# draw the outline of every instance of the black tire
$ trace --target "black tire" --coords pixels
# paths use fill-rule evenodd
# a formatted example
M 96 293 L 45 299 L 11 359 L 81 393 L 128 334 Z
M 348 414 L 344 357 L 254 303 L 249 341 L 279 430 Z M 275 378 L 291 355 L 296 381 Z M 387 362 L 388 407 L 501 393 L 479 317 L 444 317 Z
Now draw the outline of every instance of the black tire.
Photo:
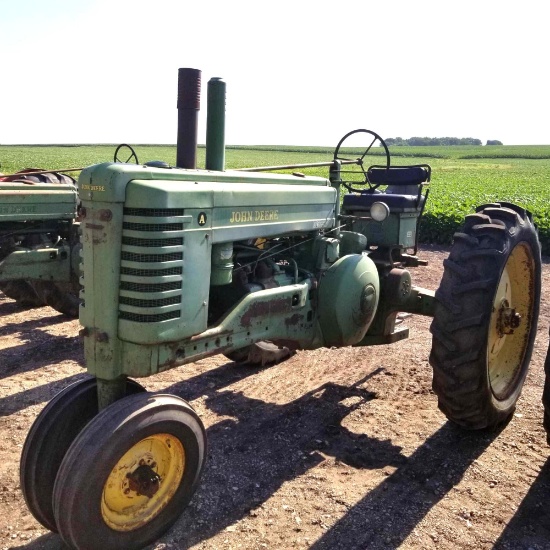
M 77 318 L 79 314 L 79 310 L 80 300 L 77 291 L 73 290 L 73 286 L 69 283 L 58 283 L 50 281 L 35 281 L 32 285 L 38 295 L 45 305 L 47 305 L 59 312 L 73 318 Z
M 22 279 L 19 280 L 13 280 L 0 283 L 0 290 L 8 297 L 16 301 L 19 306 L 26 308 L 32 308 L 43 307 L 47 303 L 40 297 L 29 283 Z
M 509 202 L 479 207 L 476 214 L 467 216 L 461 231 L 455 234 L 449 258 L 444 261 L 444 272 L 440 286 L 435 295 L 436 299 L 434 318 L 431 327 L 433 337 L 430 361 L 433 368 L 433 389 L 437 396 L 439 408 L 451 420 L 468 429 L 480 429 L 500 424 L 507 420 L 513 412 L 523 386 L 532 353 L 537 326 L 541 288 L 541 269 L 540 244 L 530 214 Z
M 147 393 L 130 396 L 117 401 L 99 413 L 78 436 L 64 458 L 56 479 L 53 499 L 55 517 L 59 533 L 69 546 L 81 550 L 100 549 L 104 550 L 139 549 L 156 540 L 175 522 L 189 502 L 199 483 L 206 458 L 206 434 L 202 422 L 190 406 L 184 400 L 172 395 Z
M 550 445 L 550 343 L 549 346 L 546 358 L 544 367 L 545 375 L 545 382 L 542 401 L 544 406 L 544 427 L 546 431 L 548 444 Z
M 55 479 L 65 454 L 76 437 L 84 427 L 98 413 L 97 384 L 95 378 L 87 378 L 69 386 L 56 395 L 44 408 L 34 422 L 27 436 L 22 452 L 20 463 L 20 485 L 29 510 L 40 523 L 51 531 L 57 531 L 53 510 L 52 498 Z M 146 391 L 143 387 L 136 382 L 128 379 L 126 395 Z

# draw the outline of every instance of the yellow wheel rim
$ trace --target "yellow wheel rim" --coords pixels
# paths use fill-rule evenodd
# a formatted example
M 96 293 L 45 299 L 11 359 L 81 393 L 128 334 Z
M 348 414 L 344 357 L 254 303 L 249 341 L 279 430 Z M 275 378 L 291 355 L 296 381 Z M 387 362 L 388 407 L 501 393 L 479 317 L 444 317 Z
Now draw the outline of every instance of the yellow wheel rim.
M 530 247 L 524 243 L 519 243 L 514 248 L 509 256 L 498 285 L 493 305 L 489 328 L 487 356 L 489 379 L 493 393 L 497 399 L 505 399 L 514 387 L 516 378 L 520 376 L 522 364 L 529 344 L 529 339 L 533 314 L 535 285 L 535 263 Z
M 159 514 L 170 501 L 179 487 L 185 468 L 185 451 L 180 441 L 170 434 L 161 433 L 152 435 L 139 441 L 122 456 L 110 473 L 104 485 L 101 504 L 102 517 L 108 526 L 117 531 L 132 531 L 146 524 Z

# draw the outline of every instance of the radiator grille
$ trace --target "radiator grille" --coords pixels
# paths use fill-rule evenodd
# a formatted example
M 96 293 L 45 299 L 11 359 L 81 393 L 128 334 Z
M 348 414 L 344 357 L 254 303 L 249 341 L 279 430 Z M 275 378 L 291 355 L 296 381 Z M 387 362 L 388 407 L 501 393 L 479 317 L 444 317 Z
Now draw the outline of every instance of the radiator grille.
M 123 229 L 135 231 L 148 232 L 178 231 L 183 230 L 185 224 L 181 223 L 156 223 L 158 224 L 150 223 L 124 222 L 123 225 Z
M 183 237 L 177 238 L 151 239 L 147 239 L 132 237 L 122 237 L 122 244 L 124 245 L 142 247 L 149 247 L 172 246 L 179 246 L 183 244 Z
M 184 209 L 158 209 L 136 208 L 124 208 L 124 215 L 127 216 L 155 217 L 184 216 Z
M 181 296 L 175 296 L 167 298 L 159 299 L 153 299 L 149 300 L 145 299 L 139 299 L 121 296 L 119 303 L 136 307 L 153 308 L 182 303 L 181 302 Z
M 119 307 L 119 319 L 139 323 L 157 323 L 180 318 L 182 305 L 182 279 L 184 271 L 184 222 L 181 218 L 184 214 L 184 209 L 142 208 L 124 208 L 121 256 Z
M 181 288 L 181 282 L 179 281 L 164 283 L 151 284 L 147 283 L 140 283 L 124 282 L 124 281 L 120 283 L 120 290 L 125 290 L 135 292 L 149 293 L 160 292 L 164 292 L 173 290 L 177 290 Z
M 125 275 L 141 277 L 157 277 L 175 275 L 181 275 L 183 272 L 183 267 L 176 267 L 165 269 L 140 269 L 121 267 L 121 275 Z
M 119 317 L 121 319 L 141 323 L 152 323 L 176 319 L 180 317 L 180 312 L 176 311 L 168 312 L 160 314 L 152 314 L 148 315 L 140 314 L 129 312 L 121 311 Z
M 131 252 L 126 252 L 122 251 L 121 259 L 133 262 L 158 263 L 176 261 L 183 259 L 183 252 L 174 252 L 163 254 L 150 254 Z

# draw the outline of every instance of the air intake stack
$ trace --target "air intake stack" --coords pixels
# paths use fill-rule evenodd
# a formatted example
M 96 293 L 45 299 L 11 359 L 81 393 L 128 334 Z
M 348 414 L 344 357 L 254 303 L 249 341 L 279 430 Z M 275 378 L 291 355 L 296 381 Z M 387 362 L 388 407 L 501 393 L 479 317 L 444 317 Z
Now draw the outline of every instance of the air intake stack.
M 197 132 L 198 128 L 198 116 L 200 108 L 201 74 L 200 70 L 188 68 L 180 68 L 178 72 L 178 96 L 177 100 L 178 116 L 177 142 L 176 163 L 177 167 L 181 168 L 196 169 Z

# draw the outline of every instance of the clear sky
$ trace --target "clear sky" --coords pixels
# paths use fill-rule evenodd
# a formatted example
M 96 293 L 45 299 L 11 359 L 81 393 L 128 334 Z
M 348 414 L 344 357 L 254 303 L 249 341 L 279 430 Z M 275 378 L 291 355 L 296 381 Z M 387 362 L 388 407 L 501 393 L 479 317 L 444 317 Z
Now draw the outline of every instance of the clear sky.
M 177 118 L 177 77 L 180 66 L 202 70 L 202 90 L 199 142 L 205 143 L 206 85 L 210 77 L 222 77 L 227 83 L 226 144 L 335 145 L 342 135 L 355 128 L 369 128 L 384 137 L 445 136 L 497 139 L 506 144 L 550 144 L 548 69 L 549 42 L 547 7 L 541 0 L 510 1 L 494 0 L 323 0 L 231 1 L 187 0 L 0 0 L 0 143 L 176 143 Z

